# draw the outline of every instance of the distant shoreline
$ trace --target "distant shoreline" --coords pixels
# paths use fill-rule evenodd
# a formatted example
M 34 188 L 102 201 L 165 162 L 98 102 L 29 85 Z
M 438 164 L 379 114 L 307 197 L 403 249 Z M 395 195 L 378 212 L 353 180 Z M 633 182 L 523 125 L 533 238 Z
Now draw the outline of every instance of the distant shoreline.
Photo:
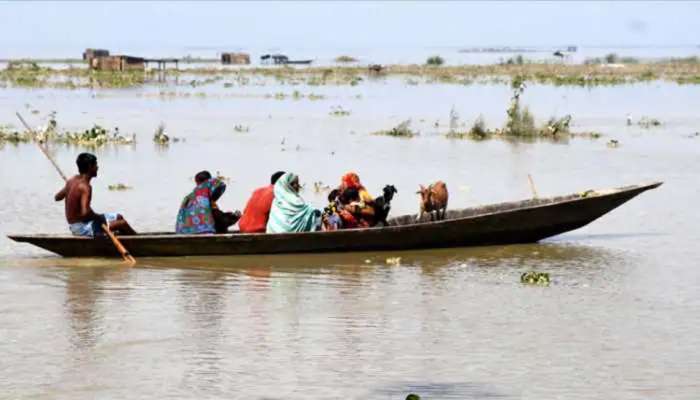
M 570 64 L 555 61 L 539 62 L 528 61 L 521 58 L 509 59 L 507 63 L 472 65 L 430 65 L 420 64 L 366 65 L 358 62 L 328 66 L 250 65 L 221 65 L 219 59 L 193 58 L 181 60 L 178 69 L 170 67 L 162 71 L 151 69 L 123 72 L 90 70 L 82 59 L 32 59 L 10 60 L 5 68 L 0 70 L 0 87 L 46 87 L 72 89 L 89 87 L 94 88 L 129 87 L 144 85 L 154 81 L 156 75 L 164 73 L 170 76 L 205 76 L 210 83 L 218 80 L 259 77 L 282 84 L 333 85 L 359 85 L 366 81 L 390 77 L 403 78 L 407 84 L 436 83 L 447 84 L 508 83 L 516 77 L 527 82 L 564 86 L 586 86 L 619 85 L 660 80 L 685 84 L 700 84 L 700 58 L 693 57 L 647 62 L 629 57 L 612 60 L 596 59 L 590 64 Z M 52 64 L 63 64 L 65 68 L 57 68 Z

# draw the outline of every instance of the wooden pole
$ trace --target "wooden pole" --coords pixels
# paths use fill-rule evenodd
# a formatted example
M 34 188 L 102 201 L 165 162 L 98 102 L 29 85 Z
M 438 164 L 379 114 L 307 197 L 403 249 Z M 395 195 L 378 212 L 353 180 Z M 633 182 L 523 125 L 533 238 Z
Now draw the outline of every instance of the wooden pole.
M 535 187 L 534 182 L 530 174 L 528 174 L 529 185 L 533 195 L 533 198 L 538 198 L 538 195 Z
M 102 229 L 108 236 L 125 261 L 127 261 L 132 267 L 136 262 L 136 261 L 121 243 L 117 237 L 109 230 L 108 224 L 102 224 Z M 40 142 L 37 143 L 42 152 L 49 160 L 55 168 L 63 180 L 67 182 L 67 178 L 58 165 L 53 159 L 48 152 Z M 36 137 L 37 136 L 33 129 L 29 126 L 18 112 L 16 114 L 25 127 Z

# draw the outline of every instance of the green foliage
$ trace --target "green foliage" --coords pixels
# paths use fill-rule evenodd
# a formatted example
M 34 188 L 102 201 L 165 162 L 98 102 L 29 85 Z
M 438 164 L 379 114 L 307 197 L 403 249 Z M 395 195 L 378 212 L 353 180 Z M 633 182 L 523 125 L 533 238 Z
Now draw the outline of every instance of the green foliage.
M 411 119 L 402 122 L 395 127 L 389 130 L 379 131 L 373 133 L 373 135 L 381 135 L 399 137 L 407 138 L 411 138 L 417 135 L 417 133 L 411 130 L 410 127 Z
M 508 58 L 505 62 L 501 62 L 502 65 L 521 65 L 525 64 L 525 60 L 523 56 L 519 54 L 517 56 Z
M 132 187 L 128 186 L 125 184 L 121 183 L 117 183 L 117 184 L 110 185 L 108 186 L 108 190 L 113 191 L 123 191 L 132 189 Z
M 427 59 L 426 64 L 432 66 L 440 66 L 444 64 L 444 59 L 441 57 L 437 55 L 436 56 L 432 56 Z
M 165 132 L 165 127 L 164 123 L 160 123 L 157 128 L 155 132 L 153 137 L 153 141 L 157 144 L 164 145 L 168 144 L 170 142 L 170 138 Z
M 350 56 L 344 55 L 342 55 L 335 58 L 335 60 L 336 63 L 353 63 L 359 61 L 355 58 Z
M 534 271 L 530 271 L 522 274 L 520 278 L 521 283 L 530 285 L 549 286 L 550 282 L 550 277 L 548 273 L 538 272 Z
M 643 128 L 648 128 L 657 127 L 661 125 L 662 125 L 661 121 L 655 118 L 652 118 L 644 116 L 638 121 L 638 125 Z
M 484 139 L 490 134 L 486 127 L 484 121 L 483 116 L 480 115 L 475 121 L 469 131 L 470 136 L 476 139 Z
M 345 116 L 349 116 L 351 111 L 343 109 L 342 106 L 333 106 L 329 114 L 332 116 L 336 116 L 340 117 Z

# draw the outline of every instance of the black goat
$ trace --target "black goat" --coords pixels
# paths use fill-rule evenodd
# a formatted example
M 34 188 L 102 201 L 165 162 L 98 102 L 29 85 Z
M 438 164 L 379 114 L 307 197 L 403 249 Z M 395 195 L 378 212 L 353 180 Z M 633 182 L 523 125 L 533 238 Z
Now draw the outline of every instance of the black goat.
M 383 189 L 383 195 L 378 197 L 374 201 L 373 205 L 375 212 L 375 226 L 384 226 L 388 225 L 387 220 L 388 215 L 390 210 L 390 203 L 395 193 L 398 193 L 397 189 L 392 185 L 386 185 Z

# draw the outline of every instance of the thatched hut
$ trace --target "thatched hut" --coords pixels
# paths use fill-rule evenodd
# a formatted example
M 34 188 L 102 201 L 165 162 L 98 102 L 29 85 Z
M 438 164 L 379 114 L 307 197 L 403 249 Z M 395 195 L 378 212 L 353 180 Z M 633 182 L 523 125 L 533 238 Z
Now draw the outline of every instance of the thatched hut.
M 250 55 L 246 53 L 222 53 L 221 58 L 222 64 L 233 64 L 246 65 L 250 64 Z
M 83 60 L 87 61 L 89 65 L 90 63 L 91 65 L 92 59 L 99 57 L 105 57 L 110 55 L 108 50 L 104 49 L 94 49 L 88 48 L 83 52 L 82 56 Z
M 137 57 L 122 55 L 98 57 L 92 59 L 90 65 L 91 69 L 106 71 L 122 71 L 145 70 L 145 59 Z

